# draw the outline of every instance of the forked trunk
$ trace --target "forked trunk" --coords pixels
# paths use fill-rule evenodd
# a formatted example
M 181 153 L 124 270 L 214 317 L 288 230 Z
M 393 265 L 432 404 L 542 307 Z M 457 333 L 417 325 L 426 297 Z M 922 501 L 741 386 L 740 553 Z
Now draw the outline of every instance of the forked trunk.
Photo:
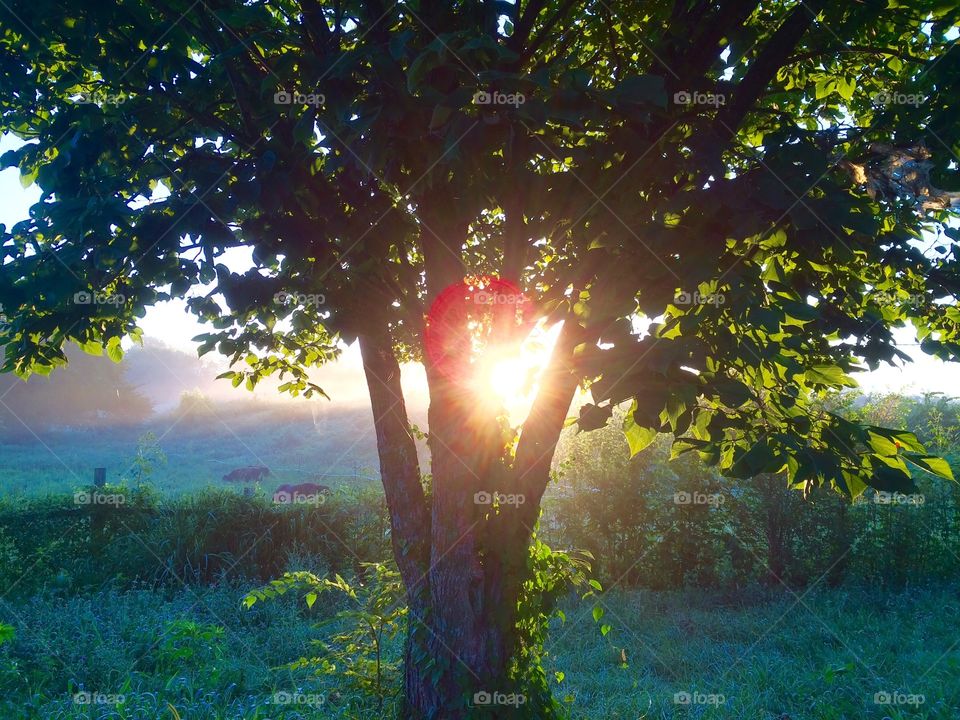
M 424 493 L 400 385 L 400 368 L 387 336 L 360 336 L 360 344 L 373 410 L 383 484 L 391 519 L 393 548 L 405 586 L 409 610 L 404 673 L 404 720 L 460 720 L 468 718 L 545 717 L 543 709 L 548 700 L 513 676 L 519 645 L 517 617 L 521 589 L 528 572 L 527 553 L 540 502 L 547 483 L 552 455 L 577 382 L 567 363 L 577 334 L 564 330 L 511 462 L 505 448 L 508 438 L 496 416 L 482 412 L 462 384 L 427 367 L 430 382 L 429 441 L 431 456 L 431 493 Z

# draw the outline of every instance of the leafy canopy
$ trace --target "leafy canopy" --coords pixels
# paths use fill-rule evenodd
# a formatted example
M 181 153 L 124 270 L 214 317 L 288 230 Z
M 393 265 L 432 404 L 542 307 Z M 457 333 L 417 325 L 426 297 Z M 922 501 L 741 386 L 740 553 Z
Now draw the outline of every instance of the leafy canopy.
M 66 341 L 118 358 L 149 305 L 180 296 L 212 330 L 199 338 L 201 353 L 215 350 L 240 363 L 231 374 L 237 384 L 280 372 L 292 394 L 317 392 L 306 370 L 337 355 L 337 341 L 386 328 L 405 357 L 420 358 L 424 305 L 443 278 L 488 273 L 518 281 L 543 316 L 583 326 L 574 368 L 594 394 L 580 421 L 587 429 L 606 421 L 614 404 L 634 400 L 624 428 L 635 452 L 661 431 L 674 432 L 677 452 L 693 449 L 737 477 L 787 468 L 795 484 L 829 482 L 856 495 L 868 483 L 883 490 L 908 488 L 912 466 L 950 475 L 910 434 L 856 424 L 809 403 L 809 396 L 851 386 L 854 370 L 905 357 L 893 344 L 892 328 L 913 326 L 924 353 L 960 360 L 956 210 L 960 55 L 955 4 L 927 0 L 854 2 L 569 2 L 565 0 L 356 2 L 272 1 L 57 3 L 46 0 L 7 0 L 0 12 L 0 128 L 26 141 L 1 160 L 43 191 L 28 220 L 0 232 L 3 368 L 26 376 L 63 363 Z

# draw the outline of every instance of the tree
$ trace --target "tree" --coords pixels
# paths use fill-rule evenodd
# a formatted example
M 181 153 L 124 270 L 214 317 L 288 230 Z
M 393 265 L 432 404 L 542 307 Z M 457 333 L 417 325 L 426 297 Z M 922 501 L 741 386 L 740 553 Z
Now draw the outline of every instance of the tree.
M 6 434 L 21 437 L 31 437 L 34 432 L 53 427 L 83 427 L 136 425 L 148 419 L 153 413 L 152 403 L 137 384 L 131 382 L 124 368 L 105 359 L 92 357 L 72 348 L 68 351 L 69 365 L 62 372 L 47 378 L 38 378 L 27 385 L 12 375 L 0 376 L 0 429 Z
M 122 337 L 139 337 L 137 320 L 151 303 L 178 296 L 213 330 L 199 339 L 201 353 L 217 351 L 240 363 L 229 377 L 252 388 L 264 375 L 283 374 L 291 394 L 320 392 L 305 371 L 337 356 L 337 341 L 359 342 L 371 398 L 395 553 L 411 614 L 404 678 L 409 717 L 461 718 L 473 693 L 525 685 L 516 619 L 530 539 L 557 439 L 578 385 L 590 385 L 594 402 L 580 411 L 581 428 L 600 427 L 618 403 L 633 401 L 624 427 L 634 452 L 663 430 L 675 435 L 674 451 L 696 451 L 735 478 L 784 470 L 795 487 L 830 484 L 848 493 L 909 486 L 911 464 L 950 475 L 909 433 L 858 424 L 808 403 L 808 396 L 853 385 L 850 372 L 906 357 L 895 345 L 891 329 L 912 322 L 925 353 L 958 360 L 958 231 L 947 224 L 957 210 L 957 10 L 950 2 L 868 0 L 855 3 L 742 1 L 412 0 L 403 3 L 310 0 L 78 3 L 66 8 L 46 0 L 8 0 L 3 6 L 1 127 L 28 142 L 2 158 L 44 193 L 27 220 L 3 231 L 0 299 L 6 312 L 4 369 L 26 376 L 62 363 L 65 341 L 120 358 Z M 521 428 L 508 428 L 465 382 L 469 360 L 507 348 L 535 318 L 564 322 L 533 408 Z M 421 475 L 399 381 L 401 360 L 424 360 L 429 382 L 430 484 Z M 525 293 L 517 306 L 471 304 L 493 276 Z M 455 310 L 431 327 L 440 354 L 424 354 L 424 317 L 446 290 Z M 526 497 L 516 506 L 476 505 L 474 494 L 499 490 Z M 249 270 L 231 270 L 224 259 L 241 247 L 252 251 Z

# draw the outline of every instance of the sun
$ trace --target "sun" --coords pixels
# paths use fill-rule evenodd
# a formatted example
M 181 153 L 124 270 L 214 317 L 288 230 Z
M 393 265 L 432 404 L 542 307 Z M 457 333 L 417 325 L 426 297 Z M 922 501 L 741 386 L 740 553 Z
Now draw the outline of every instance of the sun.
M 540 380 L 560 331 L 561 323 L 548 328 L 539 323 L 519 346 L 510 348 L 488 348 L 476 365 L 475 388 L 480 401 L 495 409 L 504 411 L 512 425 L 521 424 L 528 414 L 539 387 Z

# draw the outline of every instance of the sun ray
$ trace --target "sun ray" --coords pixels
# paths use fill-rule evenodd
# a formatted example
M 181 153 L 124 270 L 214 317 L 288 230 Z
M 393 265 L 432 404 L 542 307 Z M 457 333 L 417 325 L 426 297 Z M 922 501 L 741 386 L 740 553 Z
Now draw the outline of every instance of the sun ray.
M 529 335 L 517 346 L 511 348 L 499 347 L 488 347 L 476 365 L 474 376 L 475 390 L 478 398 L 489 407 L 504 412 L 512 426 L 522 424 L 529 412 L 538 389 L 540 380 L 560 331 L 561 323 L 550 327 L 540 324 L 536 325 Z

